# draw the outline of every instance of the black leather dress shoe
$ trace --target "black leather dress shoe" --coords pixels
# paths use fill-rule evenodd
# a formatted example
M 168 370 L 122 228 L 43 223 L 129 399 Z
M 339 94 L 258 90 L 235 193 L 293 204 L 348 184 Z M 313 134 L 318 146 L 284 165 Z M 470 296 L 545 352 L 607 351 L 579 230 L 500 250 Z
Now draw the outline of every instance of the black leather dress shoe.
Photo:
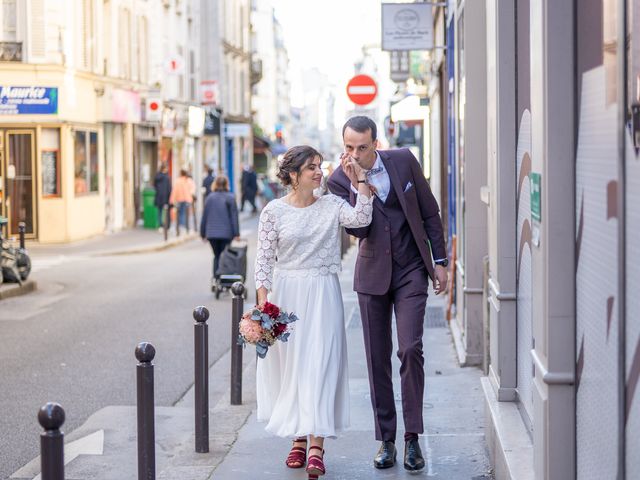
M 394 442 L 390 441 L 383 441 L 377 454 L 374 459 L 374 466 L 379 469 L 383 469 L 393 467 L 395 464 L 397 453 L 396 448 Z
M 422 455 L 421 449 L 419 443 L 417 439 L 413 440 L 405 441 L 404 468 L 409 471 L 418 471 L 422 470 L 425 466 L 425 461 Z

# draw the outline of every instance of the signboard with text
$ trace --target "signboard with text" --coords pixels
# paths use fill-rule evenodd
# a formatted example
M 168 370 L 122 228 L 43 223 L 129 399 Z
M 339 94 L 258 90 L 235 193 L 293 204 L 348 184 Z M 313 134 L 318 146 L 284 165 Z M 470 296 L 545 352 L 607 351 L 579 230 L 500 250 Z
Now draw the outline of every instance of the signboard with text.
M 0 114 L 8 115 L 25 114 L 58 114 L 58 87 L 24 86 L 0 86 Z
M 430 50 L 434 47 L 433 32 L 432 5 L 428 3 L 382 3 L 382 49 L 387 51 L 402 50 Z

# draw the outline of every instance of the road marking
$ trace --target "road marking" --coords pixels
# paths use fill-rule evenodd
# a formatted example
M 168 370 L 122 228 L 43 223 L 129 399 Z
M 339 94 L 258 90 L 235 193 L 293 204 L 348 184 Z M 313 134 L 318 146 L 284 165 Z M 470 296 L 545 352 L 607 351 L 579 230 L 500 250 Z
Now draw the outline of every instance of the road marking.
M 65 445 L 64 448 L 64 462 L 65 466 L 81 455 L 103 455 L 104 449 L 104 430 L 99 430 L 93 433 Z M 39 471 L 40 461 L 39 456 L 30 463 L 13 474 L 10 478 L 30 478 L 28 471 L 34 472 L 33 467 L 38 466 Z M 35 480 L 41 480 L 41 472 L 32 478 Z
M 57 266 L 65 262 L 69 258 L 64 255 L 60 255 L 53 257 L 32 257 L 32 273 L 40 271 L 46 270 L 52 267 Z

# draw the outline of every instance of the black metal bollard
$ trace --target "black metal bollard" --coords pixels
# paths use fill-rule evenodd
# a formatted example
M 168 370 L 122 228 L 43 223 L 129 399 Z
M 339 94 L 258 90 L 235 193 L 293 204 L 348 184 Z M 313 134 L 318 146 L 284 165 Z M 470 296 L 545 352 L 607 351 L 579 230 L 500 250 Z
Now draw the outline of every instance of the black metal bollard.
M 232 285 L 231 289 L 234 296 L 232 300 L 232 317 L 231 340 L 231 405 L 242 405 L 242 345 L 238 345 L 239 327 L 239 323 L 243 313 L 243 297 L 245 290 L 245 286 L 240 282 L 236 282 Z
M 24 250 L 25 248 L 25 238 L 26 226 L 25 222 L 19 222 L 18 226 L 19 234 L 19 243 L 20 249 Z
M 40 436 L 41 454 L 41 480 L 64 480 L 64 435 L 60 428 L 65 420 L 65 412 L 61 405 L 57 403 L 50 402 L 40 408 L 38 415 L 38 420 L 40 424 L 45 430 Z
M 138 447 L 138 480 L 155 480 L 155 446 L 154 411 L 154 367 L 152 361 L 155 356 L 155 349 L 151 343 L 141 341 L 135 349 L 135 355 L 139 362 L 137 366 L 137 425 Z
M 209 317 L 209 312 L 207 308 L 203 306 L 199 306 L 194 309 L 193 314 L 195 321 L 194 327 L 195 391 L 195 436 L 196 452 L 201 453 L 205 453 L 209 452 L 209 396 L 208 371 L 208 328 L 207 321 Z
M 164 240 L 167 241 L 168 237 L 168 233 L 170 222 L 170 209 L 169 207 L 166 203 L 163 207 L 163 226 Z

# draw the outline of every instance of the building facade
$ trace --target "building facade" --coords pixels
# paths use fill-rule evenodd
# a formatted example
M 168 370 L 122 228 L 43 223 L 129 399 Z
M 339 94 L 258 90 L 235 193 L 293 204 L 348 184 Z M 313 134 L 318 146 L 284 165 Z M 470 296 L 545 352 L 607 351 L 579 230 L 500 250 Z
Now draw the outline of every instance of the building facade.
M 254 122 L 271 142 L 275 142 L 280 138 L 285 139 L 289 136 L 291 103 L 290 98 L 291 85 L 288 77 L 289 67 L 288 53 L 285 46 L 282 27 L 270 2 L 261 1 L 254 3 L 252 14 L 252 29 L 253 61 L 259 64 L 253 69 L 260 72 L 259 79 L 253 86 L 252 99 L 252 106 L 254 113 Z
M 202 115 L 196 101 L 198 80 L 198 42 L 192 40 L 199 35 L 198 3 L 187 1 L 148 2 L 139 0 L 122 0 L 107 2 L 80 0 L 66 2 L 2 0 L 1 70 L 2 106 L 0 110 L 0 214 L 9 217 L 9 235 L 16 234 L 19 221 L 27 224 L 27 237 L 45 243 L 71 241 L 134 226 L 141 215 L 141 191 L 151 184 L 159 160 L 167 162 L 172 171 L 185 167 L 197 176 L 198 139 L 202 132 Z
M 483 364 L 487 374 L 483 380 L 488 438 L 496 478 L 569 479 L 630 478 L 640 477 L 640 460 L 636 453 L 640 434 L 640 402 L 636 391 L 640 374 L 640 302 L 636 293 L 640 278 L 633 232 L 638 232 L 640 177 L 639 13 L 638 0 L 590 0 L 583 2 L 464 0 L 451 2 L 441 11 L 447 43 L 445 66 L 449 97 L 446 126 L 431 134 L 446 140 L 447 164 L 451 166 L 448 212 L 452 267 L 451 326 L 460 360 L 466 365 Z
M 209 110 L 218 119 L 212 122 L 216 126 L 207 133 L 207 162 L 217 172 L 226 174 L 229 178 L 232 191 L 240 192 L 240 175 L 243 165 L 250 163 L 253 145 L 251 98 L 252 53 L 251 48 L 251 4 L 249 0 L 201 0 L 203 24 L 207 29 L 206 34 L 201 37 L 203 72 L 203 82 L 209 82 L 215 86 L 215 102 L 207 102 Z

